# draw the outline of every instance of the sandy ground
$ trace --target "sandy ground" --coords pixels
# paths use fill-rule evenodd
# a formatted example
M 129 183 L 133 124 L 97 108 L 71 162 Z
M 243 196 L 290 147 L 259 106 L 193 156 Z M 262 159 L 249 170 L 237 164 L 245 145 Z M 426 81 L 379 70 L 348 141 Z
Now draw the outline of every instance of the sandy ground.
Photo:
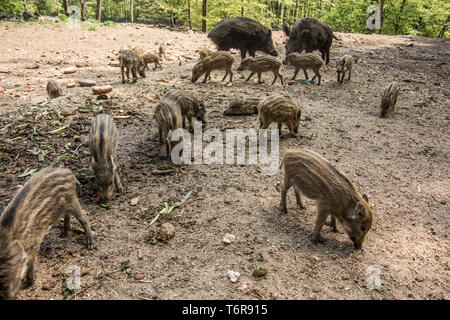
M 6 205 L 26 178 L 19 177 L 24 171 L 50 165 L 70 167 L 81 183 L 79 196 L 96 234 L 96 249 L 87 251 L 77 224 L 67 238 L 61 238 L 62 222 L 51 229 L 41 245 L 36 284 L 18 294 L 20 299 L 443 299 L 449 299 L 449 194 L 450 40 L 403 36 L 362 35 L 339 33 L 331 51 L 331 62 L 323 71 L 322 86 L 297 83 L 284 87 L 278 82 L 271 87 L 272 74 L 263 74 L 264 84 L 244 82 L 248 72 L 236 72 L 232 86 L 220 82 L 224 72 L 214 72 L 211 82 L 191 84 L 188 77 L 203 45 L 213 46 L 204 34 L 153 28 L 149 26 L 123 24 L 89 31 L 86 26 L 79 30 L 71 30 L 65 25 L 0 23 L 0 135 L 0 202 Z M 288 215 L 282 215 L 278 208 L 280 195 L 274 186 L 282 180 L 283 172 L 270 176 L 261 175 L 256 165 L 185 165 L 168 175 L 152 175 L 158 166 L 169 162 L 159 156 L 165 151 L 158 146 L 156 123 L 153 118 L 156 100 L 171 88 L 180 88 L 194 92 L 207 103 L 207 128 L 259 128 L 256 116 L 224 117 L 222 113 L 234 97 L 265 97 L 272 94 L 287 94 L 303 109 L 298 138 L 286 137 L 280 140 L 280 158 L 284 151 L 302 146 L 324 155 L 352 180 L 359 191 L 368 195 L 374 212 L 374 221 L 361 250 L 354 250 L 346 234 L 328 232 L 328 225 L 322 229 L 325 244 L 311 244 L 310 237 L 316 218 L 315 202 L 306 200 L 307 210 L 296 209 L 292 190 L 288 195 Z M 86 141 L 91 121 L 100 110 L 114 116 L 120 132 L 118 157 L 124 193 L 115 195 L 112 208 L 106 209 L 95 203 L 94 178 L 89 171 Z M 141 45 L 156 52 L 160 42 L 168 42 L 168 59 L 163 62 L 163 70 L 152 71 L 134 84 L 121 84 L 117 52 L 122 45 Z M 401 90 L 395 113 L 385 120 L 379 117 L 380 98 L 384 87 L 393 80 L 400 82 Z M 335 60 L 346 53 L 358 58 L 351 80 L 340 86 L 336 81 Z M 97 100 L 90 88 L 65 87 L 81 79 L 90 79 L 115 87 L 106 100 Z M 69 266 L 80 267 L 81 289 L 71 292 L 65 290 Z M 148 226 L 166 202 L 181 200 L 190 190 L 194 191 L 188 200 L 169 214 L 162 214 L 155 224 Z M 48 101 L 45 86 L 49 79 L 55 79 L 63 85 L 65 97 Z M 155 242 L 154 238 L 163 222 L 170 222 L 176 229 L 175 237 L 166 242 Z M 380 269 L 381 289 L 367 289 L 367 268 L 374 264 Z M 284 58 L 284 35 L 277 30 L 273 38 L 281 58 Z M 75 74 L 66 75 L 61 72 L 65 67 L 86 62 Z M 227 270 L 240 272 L 239 280 L 233 284 L 227 277 Z M 235 234 L 236 240 L 228 247 L 222 243 L 226 233 Z M 266 276 L 256 279 L 252 274 L 256 268 L 266 268 Z M 70 123 L 70 128 L 53 135 L 47 133 Z M 282 74 L 287 79 L 293 75 L 293 69 L 284 67 Z M 235 52 L 235 71 L 240 61 L 239 54 Z M 183 56 L 181 67 L 177 62 L 177 56 Z

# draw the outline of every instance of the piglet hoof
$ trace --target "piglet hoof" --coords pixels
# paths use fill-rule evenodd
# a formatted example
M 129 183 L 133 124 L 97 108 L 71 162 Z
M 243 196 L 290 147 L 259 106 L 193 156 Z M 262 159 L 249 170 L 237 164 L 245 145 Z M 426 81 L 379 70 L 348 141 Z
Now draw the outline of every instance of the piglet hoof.
M 283 214 L 287 214 L 287 209 L 284 207 L 280 206 L 279 208 L 281 213 Z
M 313 244 L 317 244 L 319 243 L 323 244 L 324 243 L 324 239 L 319 236 L 312 236 L 312 239 L 311 240 Z
M 91 239 L 87 240 L 86 246 L 88 250 L 93 250 L 94 246 L 93 241 L 94 240 Z

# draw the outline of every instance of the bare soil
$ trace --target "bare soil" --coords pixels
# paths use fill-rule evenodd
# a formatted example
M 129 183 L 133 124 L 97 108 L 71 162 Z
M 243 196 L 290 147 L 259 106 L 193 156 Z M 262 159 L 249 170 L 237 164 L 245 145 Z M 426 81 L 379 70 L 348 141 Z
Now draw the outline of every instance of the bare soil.
M 207 84 L 189 82 L 191 71 L 203 46 L 214 47 L 205 34 L 126 24 L 89 30 L 71 30 L 62 24 L 12 23 L 0 23 L 0 162 L 0 203 L 6 205 L 28 177 L 18 177 L 24 172 L 49 165 L 70 167 L 81 183 L 79 196 L 96 234 L 96 249 L 88 252 L 77 222 L 67 238 L 61 238 L 62 222 L 51 229 L 42 243 L 36 284 L 20 292 L 19 299 L 449 299 L 449 217 L 450 197 L 449 152 L 450 40 L 406 36 L 390 36 L 335 33 L 340 40 L 333 43 L 330 64 L 324 69 L 321 86 L 297 83 L 282 87 L 279 80 L 271 87 L 272 74 L 263 74 L 264 84 L 244 81 L 249 72 L 236 72 L 232 86 L 220 82 L 224 72 L 215 72 Z M 327 158 L 352 180 L 359 191 L 368 195 L 374 212 L 374 221 L 361 250 L 354 250 L 346 234 L 329 232 L 326 225 L 322 231 L 324 244 L 313 244 L 309 239 L 317 216 L 314 202 L 306 200 L 307 210 L 296 209 L 292 190 L 288 196 L 288 215 L 282 215 L 278 208 L 280 195 L 274 186 L 282 180 L 283 172 L 270 176 L 261 175 L 256 165 L 184 165 L 167 175 L 152 175 L 160 164 L 170 163 L 160 157 L 164 150 L 158 146 L 157 129 L 153 116 L 156 100 L 171 88 L 180 88 L 194 92 L 207 103 L 207 128 L 259 128 L 257 116 L 227 117 L 221 115 L 231 99 L 238 97 L 265 97 L 272 94 L 288 94 L 303 109 L 298 138 L 289 137 L 285 126 L 280 144 L 280 158 L 285 150 L 301 147 L 310 148 Z M 92 119 L 100 110 L 114 116 L 119 130 L 119 171 L 125 191 L 114 196 L 112 208 L 106 209 L 95 203 L 94 179 L 89 170 L 87 137 Z M 157 52 L 158 43 L 167 42 L 168 59 L 163 62 L 163 70 L 149 71 L 145 79 L 139 78 L 135 84 L 121 84 L 117 53 L 121 45 L 139 45 Z M 393 80 L 400 82 L 401 90 L 396 109 L 390 118 L 379 118 L 379 106 L 383 88 Z M 345 54 L 352 54 L 357 60 L 351 80 L 338 85 L 334 62 Z M 90 88 L 66 85 L 86 78 L 114 86 L 107 100 L 97 100 Z M 81 267 L 81 289 L 71 293 L 65 289 L 69 266 Z M 165 202 L 180 201 L 190 190 L 194 191 L 188 200 L 169 214 L 162 214 L 155 224 L 148 226 Z M 373 264 L 380 268 L 381 290 L 368 290 L 366 269 Z M 62 83 L 65 96 L 49 101 L 45 87 L 50 78 Z M 163 222 L 170 222 L 176 229 L 175 237 L 165 242 L 154 240 Z M 276 31 L 273 38 L 281 58 L 284 58 L 284 33 Z M 87 61 L 73 74 L 62 74 L 63 68 Z M 238 282 L 232 283 L 227 276 L 228 269 L 241 273 Z M 235 234 L 236 240 L 231 245 L 223 245 L 225 233 Z M 252 275 L 256 268 L 266 268 L 267 274 L 259 279 Z M 292 77 L 293 69 L 284 67 L 282 74 L 287 79 Z M 54 134 L 48 132 L 70 124 L 68 128 Z M 235 51 L 235 71 L 240 61 L 239 53 Z M 182 56 L 182 66 L 178 65 L 177 56 Z

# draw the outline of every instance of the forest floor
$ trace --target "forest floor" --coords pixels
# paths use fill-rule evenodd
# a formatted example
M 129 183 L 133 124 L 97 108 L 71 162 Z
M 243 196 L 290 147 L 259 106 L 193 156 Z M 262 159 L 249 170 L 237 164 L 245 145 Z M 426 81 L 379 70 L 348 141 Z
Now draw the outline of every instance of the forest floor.
M 81 183 L 79 197 L 96 235 L 94 251 L 87 250 L 77 221 L 68 237 L 61 239 L 62 222 L 52 228 L 42 242 L 36 284 L 19 292 L 19 299 L 444 299 L 450 299 L 449 220 L 450 216 L 449 131 L 450 109 L 450 40 L 408 36 L 391 36 L 338 33 L 332 47 L 330 64 L 322 71 L 323 78 L 320 86 L 301 83 L 302 71 L 296 83 L 283 87 L 278 81 L 271 87 L 272 74 L 263 74 L 264 84 L 244 81 L 249 72 L 236 72 L 232 85 L 220 82 L 224 72 L 215 71 L 207 84 L 190 82 L 191 71 L 203 46 L 214 47 L 205 34 L 126 24 L 72 30 L 60 23 L 39 24 L 3 22 L 0 26 L 0 203 L 6 205 L 29 176 L 19 177 L 24 173 L 49 165 L 70 167 Z M 329 160 L 355 184 L 357 190 L 368 195 L 373 209 L 374 221 L 361 250 L 355 250 L 340 225 L 340 233 L 330 233 L 326 225 L 322 231 L 324 244 L 314 244 L 309 240 L 317 216 L 314 201 L 305 200 L 306 210 L 296 209 L 292 190 L 288 195 L 288 215 L 283 215 L 278 208 L 281 195 L 274 186 L 283 179 L 283 170 L 272 176 L 262 175 L 257 165 L 183 165 L 166 175 L 152 175 L 159 165 L 169 162 L 159 156 L 165 151 L 158 144 L 156 123 L 153 117 L 156 100 L 173 87 L 195 92 L 207 105 L 207 128 L 258 129 L 259 123 L 256 116 L 227 117 L 222 115 L 230 100 L 237 97 L 264 97 L 274 94 L 289 95 L 302 109 L 302 118 L 297 139 L 286 135 L 287 127 L 282 129 L 284 135 L 280 142 L 280 156 L 287 150 L 304 147 L 314 150 Z M 95 203 L 94 177 L 89 171 L 87 138 L 91 121 L 100 110 L 114 116 L 120 133 L 118 147 L 119 172 L 125 191 L 121 194 L 116 193 L 109 210 Z M 156 52 L 159 44 L 167 41 L 167 59 L 162 64 L 163 69 L 149 72 L 133 84 L 122 84 L 117 52 L 122 45 L 140 45 Z M 400 82 L 401 90 L 396 108 L 392 116 L 385 119 L 379 118 L 381 94 L 385 86 L 393 80 Z M 357 60 L 351 80 L 339 85 L 336 80 L 335 61 L 345 54 L 352 54 Z M 97 100 L 90 88 L 66 86 L 86 78 L 114 86 L 107 100 Z M 80 267 L 81 288 L 75 292 L 65 289 L 69 266 Z M 148 226 L 166 202 L 181 200 L 192 189 L 192 194 L 185 203 L 168 214 L 163 213 L 154 225 Z M 45 89 L 48 79 L 57 79 L 64 88 L 64 97 L 49 100 Z M 367 287 L 368 269 L 373 264 L 380 269 L 381 288 L 372 291 Z M 162 224 L 170 222 L 176 229 L 175 237 L 165 242 L 154 240 Z M 276 30 L 273 41 L 283 60 L 286 35 Z M 228 270 L 240 272 L 239 280 L 233 284 L 227 276 Z M 223 238 L 229 232 L 237 237 L 231 245 L 224 245 Z M 63 74 L 62 69 L 76 64 L 80 66 L 74 74 Z M 253 271 L 263 267 L 268 271 L 264 277 L 254 278 Z M 294 69 L 283 67 L 282 74 L 288 81 Z M 234 71 L 240 62 L 239 52 L 232 51 L 236 58 Z M 58 134 L 48 132 L 66 126 Z M 178 65 L 177 57 L 182 55 L 182 66 Z

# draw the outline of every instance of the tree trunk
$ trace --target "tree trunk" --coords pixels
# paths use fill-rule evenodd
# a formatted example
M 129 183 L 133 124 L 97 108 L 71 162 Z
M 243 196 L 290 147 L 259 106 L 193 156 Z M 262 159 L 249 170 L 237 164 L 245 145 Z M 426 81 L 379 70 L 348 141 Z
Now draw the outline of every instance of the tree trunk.
M 398 34 L 399 24 L 399 20 L 397 19 L 394 26 L 395 34 Z M 403 0 L 402 3 L 401 7 L 400 8 L 400 17 L 403 11 L 406 0 Z
M 443 38 L 444 35 L 447 30 L 448 26 L 448 24 L 450 21 L 450 14 L 447 18 L 447 19 L 440 31 L 439 35 L 438 36 L 439 38 Z
M 191 12 L 190 0 L 188 0 L 188 17 L 189 29 L 192 30 Z
M 134 22 L 133 15 L 133 0 L 130 0 L 130 22 L 132 23 Z
M 241 15 L 243 18 L 244 14 L 244 0 L 241 0 Z
M 299 0 L 297 0 L 296 3 L 294 13 L 294 23 L 297 19 L 298 13 L 298 10 Z
M 203 0 L 202 7 L 202 32 L 206 33 L 207 31 L 207 19 L 206 21 L 207 15 L 207 0 Z
M 383 9 L 385 0 L 380 0 L 380 29 L 378 31 L 379 34 L 381 34 L 383 22 Z
M 81 0 L 81 17 L 82 21 L 86 21 L 86 0 Z
M 68 0 L 63 0 L 63 5 L 64 13 L 68 16 L 69 16 L 68 7 Z
M 101 21 L 101 12 L 102 0 L 97 0 L 96 16 L 96 20 Z

